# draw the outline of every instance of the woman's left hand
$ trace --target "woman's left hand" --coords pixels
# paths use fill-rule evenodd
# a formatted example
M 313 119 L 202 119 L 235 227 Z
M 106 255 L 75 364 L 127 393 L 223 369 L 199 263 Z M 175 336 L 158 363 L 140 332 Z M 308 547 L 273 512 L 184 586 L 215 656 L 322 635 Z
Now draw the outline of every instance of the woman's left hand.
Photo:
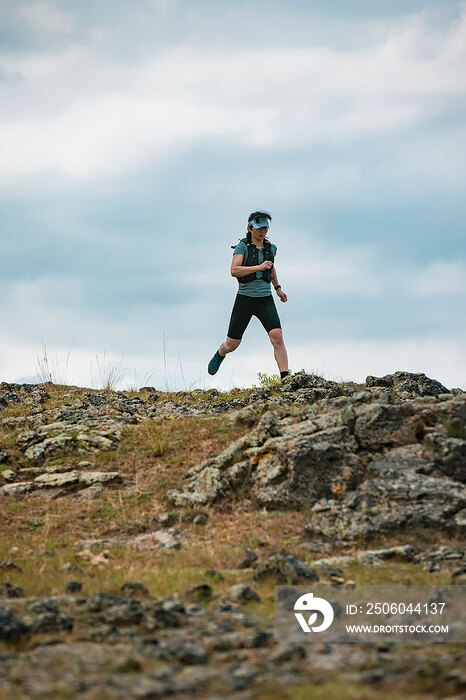
M 280 299 L 282 302 L 286 302 L 287 300 L 287 295 L 283 292 L 281 288 L 277 290 L 277 294 Z

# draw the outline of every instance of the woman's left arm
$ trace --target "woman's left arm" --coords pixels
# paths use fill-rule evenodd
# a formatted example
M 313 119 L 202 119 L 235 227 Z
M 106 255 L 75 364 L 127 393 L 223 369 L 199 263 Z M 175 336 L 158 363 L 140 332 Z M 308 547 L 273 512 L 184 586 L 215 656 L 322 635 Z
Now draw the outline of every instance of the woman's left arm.
M 275 289 L 277 287 L 279 288 L 274 290 L 276 291 L 276 292 L 278 296 L 282 302 L 286 302 L 287 300 L 287 295 L 284 293 L 279 285 L 276 269 L 275 264 L 271 271 L 271 281 Z

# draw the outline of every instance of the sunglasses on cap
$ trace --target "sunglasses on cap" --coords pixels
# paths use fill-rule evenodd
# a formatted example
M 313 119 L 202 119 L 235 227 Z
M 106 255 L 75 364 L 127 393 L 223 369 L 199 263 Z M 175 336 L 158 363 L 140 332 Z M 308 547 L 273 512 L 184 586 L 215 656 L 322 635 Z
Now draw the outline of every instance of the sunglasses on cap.
M 249 215 L 248 219 L 248 223 L 253 223 L 257 224 L 262 223 L 265 225 L 270 226 L 270 222 L 272 218 L 270 214 L 264 211 L 260 210 L 253 212 Z

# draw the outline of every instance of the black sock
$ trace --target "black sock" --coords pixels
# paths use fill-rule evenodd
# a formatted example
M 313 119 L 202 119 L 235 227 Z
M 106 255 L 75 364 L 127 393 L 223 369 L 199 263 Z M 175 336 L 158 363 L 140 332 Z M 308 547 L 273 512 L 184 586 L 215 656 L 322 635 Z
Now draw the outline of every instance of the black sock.
M 287 371 L 281 371 L 280 373 L 281 379 L 282 379 L 289 375 L 289 370 L 285 370 Z

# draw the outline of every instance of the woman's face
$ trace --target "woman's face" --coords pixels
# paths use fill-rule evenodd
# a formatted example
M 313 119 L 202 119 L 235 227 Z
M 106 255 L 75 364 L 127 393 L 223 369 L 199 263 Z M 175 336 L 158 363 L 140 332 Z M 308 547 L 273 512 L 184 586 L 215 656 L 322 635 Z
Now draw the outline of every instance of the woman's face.
M 268 231 L 268 227 L 263 227 L 256 229 L 254 227 L 250 226 L 249 228 L 252 234 L 256 239 L 263 240 L 266 236 Z

